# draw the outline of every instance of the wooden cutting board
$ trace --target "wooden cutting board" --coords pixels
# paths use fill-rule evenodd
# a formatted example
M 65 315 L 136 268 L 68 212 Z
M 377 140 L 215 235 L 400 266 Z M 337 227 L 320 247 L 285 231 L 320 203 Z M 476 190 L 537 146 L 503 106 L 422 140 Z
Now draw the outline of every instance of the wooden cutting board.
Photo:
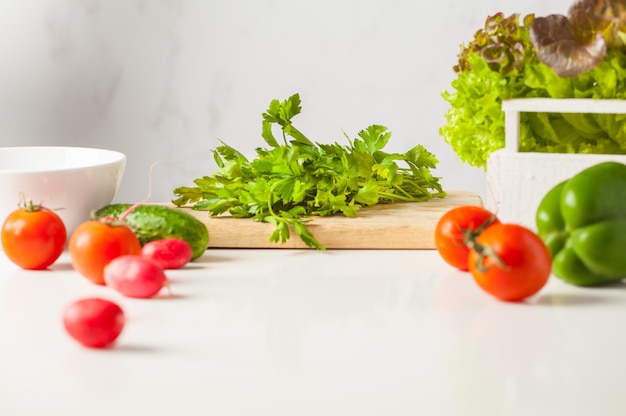
M 454 207 L 464 205 L 473 205 L 482 206 L 482 200 L 478 195 L 467 191 L 449 191 L 445 198 L 435 198 L 425 202 L 381 204 L 363 208 L 355 219 L 340 215 L 325 217 L 312 217 L 307 226 L 312 233 L 325 248 L 330 249 L 434 249 L 434 231 L 437 221 L 445 212 Z M 235 218 L 225 215 L 210 218 L 206 211 L 195 211 L 188 208 L 181 208 L 203 221 L 209 232 L 209 248 L 308 248 L 293 231 L 289 240 L 284 243 L 269 243 L 269 238 L 274 229 L 274 225 L 243 218 Z

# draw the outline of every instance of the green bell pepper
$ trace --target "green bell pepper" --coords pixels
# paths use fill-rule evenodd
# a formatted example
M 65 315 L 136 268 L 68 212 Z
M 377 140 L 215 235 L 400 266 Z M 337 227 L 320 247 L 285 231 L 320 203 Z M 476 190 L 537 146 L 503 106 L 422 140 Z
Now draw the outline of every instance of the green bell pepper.
M 536 213 L 537 232 L 549 248 L 553 258 L 553 274 L 564 281 L 578 286 L 594 286 L 618 282 L 626 277 L 626 165 L 618 162 L 602 162 L 583 170 L 569 179 L 560 183 L 551 189 L 541 200 Z

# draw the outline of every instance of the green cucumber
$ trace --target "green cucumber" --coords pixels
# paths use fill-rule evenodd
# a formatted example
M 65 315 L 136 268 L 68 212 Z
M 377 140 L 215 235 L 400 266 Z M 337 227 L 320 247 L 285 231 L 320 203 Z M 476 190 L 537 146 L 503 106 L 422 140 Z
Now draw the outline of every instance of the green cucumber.
M 125 222 L 134 232 L 142 245 L 155 240 L 166 238 L 180 238 L 189 243 L 192 249 L 192 261 L 202 255 L 208 247 L 209 235 L 206 226 L 198 219 L 192 215 L 183 211 L 179 208 L 169 207 L 161 205 L 140 204 L 125 218 Z M 96 218 L 110 217 L 119 219 L 133 204 L 110 204 L 94 212 Z

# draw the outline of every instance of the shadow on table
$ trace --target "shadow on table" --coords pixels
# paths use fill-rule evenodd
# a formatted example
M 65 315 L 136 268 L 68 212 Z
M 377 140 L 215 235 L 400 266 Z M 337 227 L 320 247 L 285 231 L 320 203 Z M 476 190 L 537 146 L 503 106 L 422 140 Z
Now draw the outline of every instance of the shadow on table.
M 620 301 L 612 297 L 601 293 L 601 288 L 589 289 L 590 290 L 598 291 L 594 293 L 548 293 L 539 295 L 533 304 L 541 306 L 582 306 L 604 304 L 614 303 Z M 626 288 L 626 285 L 620 283 L 619 285 L 612 285 L 613 288 L 617 287 Z

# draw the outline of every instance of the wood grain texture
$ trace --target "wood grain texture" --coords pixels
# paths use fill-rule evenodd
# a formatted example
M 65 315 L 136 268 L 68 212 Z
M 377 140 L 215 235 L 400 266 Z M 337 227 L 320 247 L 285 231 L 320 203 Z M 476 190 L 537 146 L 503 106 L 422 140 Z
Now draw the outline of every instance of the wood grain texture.
M 307 227 L 326 249 L 434 249 L 434 231 L 437 221 L 445 212 L 454 207 L 464 205 L 483 205 L 480 196 L 467 191 L 450 191 L 445 198 L 437 198 L 424 202 L 383 204 L 362 208 L 357 218 L 350 218 L 340 215 L 325 217 L 312 217 Z M 209 231 L 209 248 L 266 248 L 281 249 L 308 248 L 292 230 L 290 239 L 284 243 L 270 243 L 269 238 L 274 229 L 274 225 L 243 218 L 235 218 L 225 215 L 210 218 L 206 211 L 195 211 L 188 208 L 181 208 L 203 222 Z

